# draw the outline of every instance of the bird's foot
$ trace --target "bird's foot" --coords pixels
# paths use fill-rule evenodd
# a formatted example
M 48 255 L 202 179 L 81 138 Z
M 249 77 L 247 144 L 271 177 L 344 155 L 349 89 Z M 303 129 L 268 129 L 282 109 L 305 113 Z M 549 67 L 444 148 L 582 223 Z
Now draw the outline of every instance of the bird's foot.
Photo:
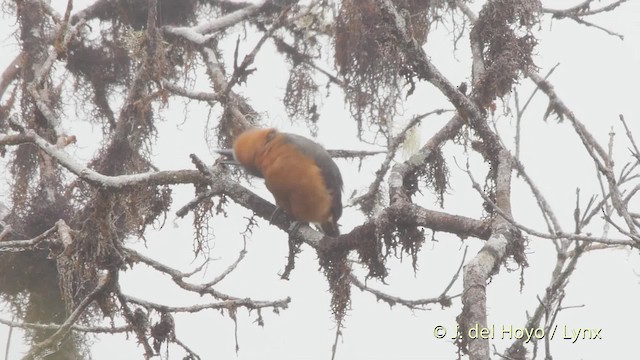
M 275 219 L 277 215 L 281 212 L 281 209 L 278 207 L 276 207 L 276 208 L 271 215 L 269 219 L 269 224 L 272 224 L 274 219 Z

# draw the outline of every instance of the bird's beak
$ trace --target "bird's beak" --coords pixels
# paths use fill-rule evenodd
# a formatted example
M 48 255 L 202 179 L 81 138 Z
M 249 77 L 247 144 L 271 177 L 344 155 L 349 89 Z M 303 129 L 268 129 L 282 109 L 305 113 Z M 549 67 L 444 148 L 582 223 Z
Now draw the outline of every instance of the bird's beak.
M 239 165 L 239 164 L 234 158 L 232 149 L 217 149 L 216 152 L 223 156 L 223 158 L 219 158 L 216 162 L 218 163 L 235 165 Z

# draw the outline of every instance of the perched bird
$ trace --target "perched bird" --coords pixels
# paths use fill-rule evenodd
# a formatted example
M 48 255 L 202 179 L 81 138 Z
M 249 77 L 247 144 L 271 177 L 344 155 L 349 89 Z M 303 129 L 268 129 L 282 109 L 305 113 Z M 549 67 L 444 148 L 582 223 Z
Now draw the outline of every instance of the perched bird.
M 254 128 L 244 132 L 235 139 L 232 150 L 218 150 L 218 153 L 234 158 L 235 162 L 241 165 L 251 174 L 265 179 L 266 187 L 273 195 L 278 206 L 298 221 L 317 224 L 327 236 L 335 237 L 339 235 L 338 220 L 342 214 L 342 205 L 341 196 L 343 181 L 338 167 L 324 148 L 315 142 L 299 135 L 279 132 L 275 129 L 266 129 Z

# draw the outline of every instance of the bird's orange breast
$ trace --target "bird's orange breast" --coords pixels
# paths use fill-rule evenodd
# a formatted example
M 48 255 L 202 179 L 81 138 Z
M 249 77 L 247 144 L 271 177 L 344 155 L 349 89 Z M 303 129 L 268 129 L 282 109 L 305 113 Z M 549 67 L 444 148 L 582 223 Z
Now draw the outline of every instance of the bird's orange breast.
M 307 222 L 320 223 L 330 220 L 331 215 L 330 211 L 332 200 L 332 195 L 326 187 L 323 180 L 320 169 L 312 159 L 296 149 L 294 145 L 286 143 L 282 138 L 273 141 L 268 145 L 260 166 L 267 187 L 273 194 L 277 204 L 287 212 L 299 220 Z

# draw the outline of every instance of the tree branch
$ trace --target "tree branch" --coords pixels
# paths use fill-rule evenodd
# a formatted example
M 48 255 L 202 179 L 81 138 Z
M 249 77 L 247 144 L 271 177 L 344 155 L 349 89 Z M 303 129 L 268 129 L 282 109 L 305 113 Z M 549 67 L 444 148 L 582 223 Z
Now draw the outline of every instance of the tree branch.
M 238 23 L 257 14 L 264 6 L 272 2 L 268 0 L 260 3 L 250 5 L 226 15 L 220 17 L 214 20 L 206 22 L 190 27 L 183 27 L 165 26 L 162 28 L 164 32 L 168 34 L 182 37 L 198 45 L 202 45 L 214 37 L 215 33 Z
M 34 345 L 30 350 L 23 358 L 23 360 L 35 359 L 39 359 L 45 351 L 51 350 L 55 351 L 64 338 L 72 328 L 75 323 L 93 301 L 94 301 L 106 291 L 107 291 L 113 280 L 113 274 L 104 272 L 106 273 L 101 274 L 98 280 L 98 284 L 94 290 L 82 300 L 82 301 L 55 333 L 43 341 Z
M 97 334 L 101 333 L 108 334 L 114 334 L 127 332 L 132 330 L 131 325 L 125 325 L 109 327 L 91 326 L 72 325 L 70 330 L 80 332 Z M 11 321 L 0 318 L 0 324 L 12 327 L 35 330 L 59 330 L 63 324 L 51 324 L 29 323 Z

